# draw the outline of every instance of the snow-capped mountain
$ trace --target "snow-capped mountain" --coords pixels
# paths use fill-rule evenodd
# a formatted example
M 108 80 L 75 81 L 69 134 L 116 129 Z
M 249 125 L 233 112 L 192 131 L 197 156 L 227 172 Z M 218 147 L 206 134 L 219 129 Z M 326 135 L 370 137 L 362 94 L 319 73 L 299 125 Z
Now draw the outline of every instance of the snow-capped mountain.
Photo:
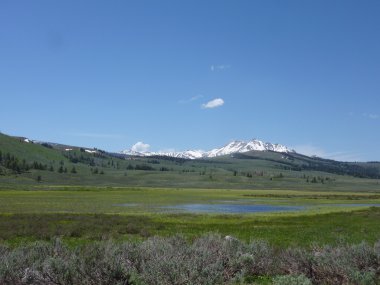
M 152 154 L 154 155 L 167 156 L 180 158 L 191 159 L 197 159 L 205 157 L 205 155 L 204 157 L 205 152 L 201 150 L 186 150 L 188 151 L 176 152 L 153 152 Z
M 290 152 L 295 152 L 284 145 L 268 143 L 255 139 L 247 142 L 245 141 L 233 141 L 223 147 L 210 150 L 211 151 L 194 150 L 190 150 L 179 152 L 138 152 L 131 150 L 125 150 L 120 152 L 127 155 L 144 156 L 167 156 L 180 158 L 191 159 L 208 158 L 220 156 L 227 155 L 235 153 L 242 153 L 250 151 L 271 151 L 287 153 Z
M 231 154 L 234 153 L 242 153 L 250 151 L 265 151 L 286 152 L 290 152 L 294 151 L 287 148 L 287 147 L 279 144 L 265 143 L 259 140 L 255 139 L 247 142 L 243 141 L 234 141 L 221 148 L 213 149 L 207 153 L 207 157 L 213 157 Z

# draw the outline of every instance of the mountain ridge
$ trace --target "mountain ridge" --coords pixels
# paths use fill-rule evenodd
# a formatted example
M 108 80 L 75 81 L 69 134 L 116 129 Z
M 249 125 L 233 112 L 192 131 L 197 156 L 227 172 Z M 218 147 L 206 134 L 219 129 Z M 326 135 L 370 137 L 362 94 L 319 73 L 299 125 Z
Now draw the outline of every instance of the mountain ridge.
M 276 188 L 287 189 L 292 188 L 303 189 L 307 187 L 318 189 L 325 187 L 338 190 L 342 187 L 352 187 L 352 182 L 357 183 L 354 188 L 377 189 L 380 182 L 376 180 L 357 180 L 357 178 L 380 179 L 380 163 L 342 162 L 303 155 L 296 152 L 251 151 L 216 157 L 191 160 L 166 156 L 151 156 L 141 157 L 103 151 L 99 149 L 36 141 L 22 137 L 12 137 L 0 133 L 0 183 L 10 183 L 16 185 L 24 183 L 38 183 L 66 185 L 98 185 L 146 186 L 204 188 L 228 188 L 251 189 Z M 240 144 L 236 141 L 228 144 L 221 150 L 228 151 L 233 150 L 247 144 Z M 221 155 L 222 151 L 215 151 L 214 155 Z M 187 155 L 197 155 L 188 150 Z
M 279 144 L 275 144 L 268 142 L 264 142 L 257 139 L 253 139 L 249 141 L 235 140 L 229 143 L 222 147 L 213 149 L 208 151 L 198 150 L 190 150 L 175 152 L 164 152 L 160 151 L 156 152 L 141 152 L 130 149 L 125 150 L 120 152 L 125 155 L 144 156 L 166 156 L 180 158 L 190 159 L 211 158 L 225 155 L 229 155 L 235 153 L 242 153 L 252 151 L 271 151 L 285 153 L 295 153 L 295 151 L 283 145 Z

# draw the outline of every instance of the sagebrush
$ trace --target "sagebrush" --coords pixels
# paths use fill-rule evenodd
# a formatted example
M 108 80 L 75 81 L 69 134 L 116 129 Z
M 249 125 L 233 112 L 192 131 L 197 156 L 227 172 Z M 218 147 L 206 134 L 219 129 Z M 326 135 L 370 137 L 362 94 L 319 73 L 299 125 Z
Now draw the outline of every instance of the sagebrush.
M 274 284 L 378 284 L 380 280 L 380 241 L 373 245 L 363 243 L 354 245 L 342 244 L 335 246 L 315 246 L 310 249 L 294 248 L 282 249 L 274 247 L 264 241 L 242 242 L 232 237 L 223 237 L 219 235 L 209 234 L 189 242 L 180 235 L 166 238 L 154 237 L 142 242 L 117 242 L 111 240 L 91 243 L 73 248 L 67 246 L 59 239 L 49 242 L 37 242 L 13 248 L 0 245 L 0 284 L 132 284 L 241 284 L 265 275 Z

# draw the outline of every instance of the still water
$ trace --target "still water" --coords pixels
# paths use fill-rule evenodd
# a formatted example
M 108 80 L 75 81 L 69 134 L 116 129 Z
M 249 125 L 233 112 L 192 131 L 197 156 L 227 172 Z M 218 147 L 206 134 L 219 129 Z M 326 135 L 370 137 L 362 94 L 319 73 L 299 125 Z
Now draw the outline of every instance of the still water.
M 308 209 L 324 207 L 380 207 L 380 204 L 325 204 L 303 205 L 281 205 L 259 204 L 250 204 L 228 203 L 220 203 L 200 204 L 194 203 L 192 204 L 180 204 L 161 206 L 150 206 L 151 210 L 157 210 L 160 212 L 176 212 L 199 213 L 221 213 L 230 214 L 237 213 L 235 214 L 254 213 L 279 212 L 296 211 L 300 211 Z M 124 204 L 114 204 L 114 206 L 125 207 L 131 207 L 133 208 L 142 206 L 140 204 L 130 203 L 126 203 Z
M 193 213 L 248 213 L 271 212 L 296 211 L 304 209 L 304 206 L 289 206 L 267 205 L 263 205 L 257 204 L 253 205 L 241 204 L 182 204 L 178 205 L 161 207 L 169 210 L 190 212 Z

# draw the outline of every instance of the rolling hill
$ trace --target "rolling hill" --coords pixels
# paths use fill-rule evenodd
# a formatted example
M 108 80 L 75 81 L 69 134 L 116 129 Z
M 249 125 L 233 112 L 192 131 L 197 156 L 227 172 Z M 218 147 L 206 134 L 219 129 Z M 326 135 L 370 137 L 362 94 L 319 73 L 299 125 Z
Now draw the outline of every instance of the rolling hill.
M 0 183 L 2 187 L 20 185 L 34 185 L 40 187 L 51 185 L 121 186 L 145 186 L 168 187 L 205 188 L 257 189 L 307 189 L 330 190 L 351 189 L 355 191 L 379 189 L 380 162 L 361 163 L 343 162 L 302 155 L 294 152 L 251 151 L 198 159 L 187 159 L 176 157 L 153 155 L 146 157 L 107 152 L 102 150 L 53 143 L 35 142 L 22 137 L 13 137 L 0 133 Z

